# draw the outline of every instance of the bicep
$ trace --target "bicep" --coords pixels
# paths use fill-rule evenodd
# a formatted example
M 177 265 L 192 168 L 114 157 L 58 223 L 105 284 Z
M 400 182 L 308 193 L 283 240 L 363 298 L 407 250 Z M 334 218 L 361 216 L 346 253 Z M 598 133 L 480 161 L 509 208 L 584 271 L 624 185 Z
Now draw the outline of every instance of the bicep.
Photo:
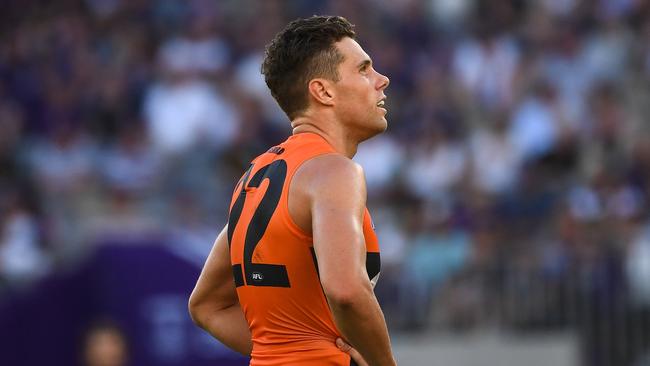
M 311 209 L 312 215 L 312 228 L 314 247 L 318 262 L 321 279 L 324 283 L 348 283 L 353 280 L 367 278 L 365 271 L 365 243 L 363 231 L 363 220 L 366 198 L 365 183 L 362 172 L 356 168 L 349 171 L 337 172 L 321 181 L 315 189 L 312 195 Z
M 217 237 L 202 270 L 196 285 L 192 293 L 191 300 L 197 303 L 202 303 L 209 302 L 211 306 L 219 308 L 225 308 L 233 305 L 238 302 L 238 299 L 232 275 L 226 225 Z

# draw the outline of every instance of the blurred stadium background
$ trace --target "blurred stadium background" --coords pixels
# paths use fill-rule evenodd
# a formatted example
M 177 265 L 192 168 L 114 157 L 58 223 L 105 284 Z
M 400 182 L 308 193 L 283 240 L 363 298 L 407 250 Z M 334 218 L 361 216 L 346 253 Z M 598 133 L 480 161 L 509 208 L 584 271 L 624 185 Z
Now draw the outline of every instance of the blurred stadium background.
M 355 159 L 366 168 L 370 203 L 382 247 L 383 273 L 376 291 L 386 314 L 400 365 L 489 365 L 650 366 L 650 2 L 641 0 L 319 0 L 284 1 L 272 0 L 84 0 L 30 1 L 2 0 L 0 16 L 0 365 L 247 365 L 192 324 L 186 312 L 186 300 L 214 238 L 225 221 L 231 188 L 250 159 L 290 134 L 288 123 L 269 95 L 259 71 L 264 44 L 292 18 L 317 14 L 341 14 L 356 24 L 360 41 L 374 60 L 377 69 L 392 78 L 388 92 L 389 132 L 364 144 Z

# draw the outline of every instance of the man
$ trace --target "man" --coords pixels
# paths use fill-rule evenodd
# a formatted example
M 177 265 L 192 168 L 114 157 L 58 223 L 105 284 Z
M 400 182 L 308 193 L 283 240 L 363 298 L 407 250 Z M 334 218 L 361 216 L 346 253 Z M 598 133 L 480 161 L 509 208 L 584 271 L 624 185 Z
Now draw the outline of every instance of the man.
M 230 209 L 229 222 L 218 236 L 190 299 L 190 312 L 195 322 L 226 345 L 243 354 L 251 356 L 251 365 L 391 365 L 395 365 L 384 317 L 373 292 L 374 283 L 379 273 L 379 249 L 366 206 L 366 187 L 362 169 L 352 159 L 359 143 L 384 131 L 387 127 L 384 91 L 390 80 L 374 70 L 369 57 L 355 40 L 352 25 L 342 17 L 315 16 L 293 21 L 273 39 L 267 48 L 262 71 L 273 96 L 291 120 L 293 134 L 289 139 L 256 158 L 235 187 Z

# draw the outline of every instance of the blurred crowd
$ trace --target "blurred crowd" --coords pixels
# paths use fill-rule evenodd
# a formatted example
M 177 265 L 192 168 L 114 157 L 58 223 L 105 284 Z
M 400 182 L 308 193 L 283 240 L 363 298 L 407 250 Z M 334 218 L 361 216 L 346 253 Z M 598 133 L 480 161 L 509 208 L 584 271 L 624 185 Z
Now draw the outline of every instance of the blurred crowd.
M 292 18 L 314 14 L 341 14 L 355 24 L 359 41 L 373 59 L 376 69 L 391 78 L 387 101 L 389 128 L 386 133 L 363 144 L 355 158 L 366 171 L 370 205 L 382 249 L 382 276 L 377 291 L 391 326 L 409 329 L 451 329 L 459 331 L 494 325 L 520 331 L 572 328 L 579 331 L 586 365 L 638 365 L 649 361 L 650 313 L 650 106 L 650 2 L 642 0 L 403 0 L 315 1 L 103 0 L 19 1 L 3 1 L 0 34 L 0 296 L 21 291 L 36 280 L 81 262 L 95 243 L 108 237 L 130 243 L 157 236 L 201 263 L 226 218 L 232 188 L 251 159 L 290 134 L 289 123 L 271 97 L 259 72 L 265 44 Z

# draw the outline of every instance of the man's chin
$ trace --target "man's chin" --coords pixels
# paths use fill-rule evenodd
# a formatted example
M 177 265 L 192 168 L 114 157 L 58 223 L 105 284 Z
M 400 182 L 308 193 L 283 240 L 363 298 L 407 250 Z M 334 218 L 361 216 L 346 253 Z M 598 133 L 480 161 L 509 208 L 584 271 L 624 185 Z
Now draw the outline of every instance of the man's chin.
M 387 130 L 388 124 L 388 123 L 385 117 L 382 117 L 378 124 L 378 132 L 376 133 L 381 133 Z

